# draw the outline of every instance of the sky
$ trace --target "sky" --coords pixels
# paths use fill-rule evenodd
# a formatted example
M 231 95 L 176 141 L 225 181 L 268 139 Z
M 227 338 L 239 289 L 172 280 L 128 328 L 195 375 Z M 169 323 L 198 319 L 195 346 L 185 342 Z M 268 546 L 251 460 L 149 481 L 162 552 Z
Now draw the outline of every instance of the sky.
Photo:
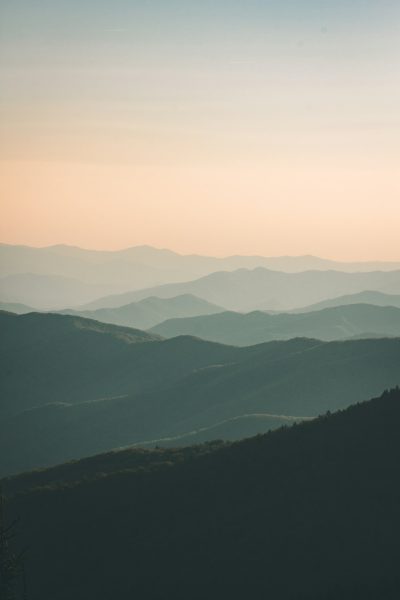
M 204 0 L 200 3 L 193 0 L 2 0 L 0 4 L 0 241 L 40 246 L 63 242 L 90 248 L 116 249 L 145 243 L 186 253 L 287 255 L 312 254 L 344 260 L 400 260 L 400 3 L 396 0 Z

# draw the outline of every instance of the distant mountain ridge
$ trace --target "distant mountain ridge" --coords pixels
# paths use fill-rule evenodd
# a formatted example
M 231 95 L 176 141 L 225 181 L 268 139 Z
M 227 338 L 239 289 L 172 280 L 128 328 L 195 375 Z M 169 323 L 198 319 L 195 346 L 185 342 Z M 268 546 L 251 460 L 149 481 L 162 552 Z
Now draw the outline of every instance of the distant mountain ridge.
M 44 275 L 28 273 L 24 273 L 0 277 L 0 302 L 10 304 L 24 304 L 34 307 L 34 310 L 47 310 L 64 308 L 70 304 L 80 304 L 94 300 L 103 294 L 112 292 L 116 288 L 109 285 L 98 285 L 85 283 L 79 280 L 57 275 Z
M 232 312 L 224 312 L 213 315 L 184 318 L 170 319 L 152 328 L 150 332 L 169 338 L 181 335 L 193 335 L 210 341 L 243 346 L 256 344 L 273 340 L 283 340 L 295 337 L 307 337 L 330 341 L 344 339 L 356 336 L 365 336 L 370 334 L 374 337 L 383 336 L 400 336 L 400 308 L 368 305 L 369 304 L 350 304 L 311 312 L 297 313 L 279 313 L 271 315 L 260 311 L 243 314 Z
M 114 270 L 115 279 L 117 265 L 121 263 L 125 265 L 141 265 L 158 270 L 185 272 L 188 279 L 207 274 L 214 271 L 262 267 L 283 271 L 292 272 L 319 269 L 326 270 L 331 269 L 351 272 L 355 271 L 394 270 L 400 269 L 400 261 L 367 261 L 349 262 L 326 259 L 311 255 L 295 256 L 278 256 L 272 257 L 256 255 L 235 255 L 224 257 L 207 256 L 192 254 L 180 254 L 171 250 L 157 248 L 147 245 L 137 246 L 115 251 L 89 250 L 63 244 L 45 247 L 36 247 L 0 244 L 0 261 L 3 270 L 8 274 L 31 272 L 46 274 L 61 274 L 65 276 L 81 278 L 84 273 L 84 266 L 111 265 Z M 100 281 L 94 279 L 91 283 L 112 283 L 107 272 L 107 279 Z M 90 276 L 95 277 L 97 273 L 92 271 Z M 80 274 L 76 271 L 81 268 Z
M 149 297 L 137 302 L 132 303 L 115 308 L 80 311 L 76 310 L 64 310 L 59 312 L 63 314 L 75 314 L 87 318 L 95 319 L 103 322 L 142 329 L 149 329 L 169 318 L 180 317 L 187 317 L 219 313 L 225 309 L 198 298 L 191 294 L 187 294 L 166 299 L 155 297 Z
M 157 287 L 161 285 L 191 281 L 217 272 L 261 268 L 291 273 L 297 273 L 312 270 L 337 270 L 343 272 L 369 272 L 373 270 L 390 271 L 400 269 L 400 262 L 356 262 L 348 263 L 323 259 L 313 256 L 292 256 L 273 257 L 251 256 L 231 256 L 222 258 L 196 255 L 182 255 L 172 251 L 148 246 L 139 246 L 117 251 L 97 251 L 62 245 L 41 248 L 0 244 L 0 301 L 24 303 L 41 310 L 72 308 L 91 302 L 103 296 Z M 136 298 L 129 298 L 118 305 L 131 303 Z M 47 288 L 47 294 L 42 289 L 44 284 Z M 94 308 L 105 308 L 110 306 L 97 306 Z M 173 295 L 179 295 L 186 292 L 178 292 Z M 276 306 L 279 310 L 285 307 Z
M 18 314 L 25 314 L 31 312 L 35 312 L 34 308 L 24 304 L 18 303 L 16 303 L 0 302 L 0 311 L 10 312 Z
M 247 312 L 259 309 L 285 311 L 295 309 L 340 295 L 356 293 L 368 289 L 393 294 L 400 294 L 400 271 L 355 273 L 348 273 L 337 271 L 306 271 L 298 273 L 288 273 L 273 271 L 260 267 L 252 270 L 242 269 L 230 272 L 215 272 L 202 278 L 187 282 L 160 286 L 101 298 L 82 307 L 79 309 L 92 310 L 99 308 L 109 308 L 139 301 L 150 296 L 166 298 L 184 294 L 192 294 L 207 301 L 230 310 Z
M 304 312 L 309 312 L 323 309 L 362 303 L 377 306 L 392 306 L 400 308 L 400 295 L 384 293 L 383 292 L 366 290 L 357 293 L 331 298 L 315 304 L 297 309 L 293 312 L 299 313 Z

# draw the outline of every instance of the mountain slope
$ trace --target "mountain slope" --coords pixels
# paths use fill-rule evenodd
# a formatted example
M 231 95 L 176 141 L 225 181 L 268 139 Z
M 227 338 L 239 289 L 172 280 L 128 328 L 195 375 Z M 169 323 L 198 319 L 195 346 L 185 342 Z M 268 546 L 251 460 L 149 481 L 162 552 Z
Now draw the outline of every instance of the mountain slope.
M 29 344 L 17 342 L 11 354 L 8 343 L 1 362 L 3 418 L 0 423 L 0 473 L 5 474 L 73 459 L 118 447 L 175 437 L 189 437 L 192 432 L 202 430 L 200 439 L 213 439 L 218 423 L 235 420 L 235 438 L 250 434 L 245 414 L 262 414 L 297 417 L 313 417 L 325 411 L 340 408 L 399 383 L 400 339 L 360 340 L 326 343 L 305 338 L 241 348 L 226 346 L 188 337 L 142 343 L 102 343 L 102 336 L 96 335 L 94 355 L 87 352 L 88 342 L 77 338 L 74 348 L 58 335 L 53 346 L 49 340 L 40 345 L 30 343 L 37 338 L 31 332 Z M 280 424 L 278 420 L 263 422 L 266 429 Z M 56 348 L 69 348 L 66 369 L 64 352 Z M 40 315 L 41 318 L 61 318 L 56 315 Z M 225 427 L 218 435 L 231 435 Z M 28 317 L 12 317 L 19 321 Z
M 398 425 L 400 418 L 400 391 L 395 391 L 332 416 L 237 443 L 178 451 L 126 452 L 97 457 L 80 464 L 62 466 L 47 473 L 28 474 L 19 479 L 5 482 L 6 491 L 23 490 L 8 505 L 9 518 L 21 516 L 20 547 L 31 547 L 26 566 L 31 600 L 107 598 L 139 597 L 145 600 L 177 599 L 200 598 L 220 599 L 269 598 L 276 600 L 394 600 L 399 597 L 400 581 L 398 570 L 400 525 L 398 464 L 400 457 Z
M 154 297 L 145 298 L 144 300 L 115 308 L 106 309 L 101 309 L 90 311 L 60 311 L 64 314 L 76 314 L 86 318 L 96 319 L 103 322 L 143 329 L 149 329 L 167 319 L 177 317 L 187 317 L 217 313 L 225 310 L 220 307 L 198 298 L 190 294 L 186 294 L 172 298 L 165 299 Z
M 256 309 L 287 310 L 297 308 L 340 295 L 355 293 L 367 289 L 396 294 L 400 292 L 400 271 L 360 273 L 347 273 L 336 271 L 309 271 L 291 274 L 260 268 L 252 270 L 242 269 L 231 272 L 216 272 L 196 280 L 177 284 L 172 284 L 101 298 L 81 308 L 86 309 L 109 308 L 140 300 L 150 296 L 157 296 L 161 298 L 169 298 L 183 294 L 193 294 L 200 298 L 231 310 L 249 311 Z
M 210 443 L 216 440 L 220 442 L 238 440 L 265 433 L 265 432 L 311 419 L 306 417 L 297 417 L 281 415 L 274 415 L 262 413 L 256 414 L 245 414 L 227 419 L 216 423 L 208 427 L 201 428 L 179 435 L 136 443 L 137 447 L 157 447 L 170 448 L 185 447 L 206 442 Z
M 0 312 L 0 415 L 17 414 L 23 410 L 56 402 L 76 403 L 143 391 L 166 385 L 197 369 L 214 364 L 231 363 L 240 354 L 239 349 L 186 338 L 161 342 L 159 336 L 134 329 L 120 327 L 72 316 L 33 313 L 19 316 Z
M 325 300 L 316 304 L 298 309 L 295 311 L 296 313 L 305 312 L 310 312 L 323 309 L 362 303 L 378 306 L 392 306 L 400 308 L 400 295 L 392 294 L 386 294 L 382 292 L 374 291 L 364 291 L 358 293 L 338 297 Z
M 180 335 L 193 335 L 212 341 L 229 344 L 240 345 L 250 345 L 277 339 L 288 339 L 301 336 L 315 338 L 328 341 L 370 334 L 385 336 L 400 336 L 400 308 L 372 306 L 365 304 L 354 304 L 343 306 L 299 314 L 268 314 L 259 311 L 246 314 L 228 312 L 207 316 L 174 319 L 168 320 L 152 328 L 152 332 L 168 338 Z

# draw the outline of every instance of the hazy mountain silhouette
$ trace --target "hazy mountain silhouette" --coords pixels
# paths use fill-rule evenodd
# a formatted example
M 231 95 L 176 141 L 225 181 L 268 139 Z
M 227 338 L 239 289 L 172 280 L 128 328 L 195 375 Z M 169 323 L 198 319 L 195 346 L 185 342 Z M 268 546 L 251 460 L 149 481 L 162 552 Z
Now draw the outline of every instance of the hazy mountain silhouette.
M 102 251 L 90 250 L 64 245 L 58 245 L 41 248 L 0 244 L 0 254 L 1 274 L 6 275 L 30 273 L 45 275 L 56 275 L 78 279 L 90 284 L 113 285 L 123 286 L 128 290 L 175 281 L 189 280 L 200 277 L 215 271 L 262 267 L 290 272 L 296 272 L 315 269 L 349 271 L 395 270 L 400 268 L 400 263 L 392 262 L 344 262 L 328 260 L 313 256 L 291 256 L 273 257 L 251 256 L 231 256 L 223 258 L 195 255 L 184 255 L 165 249 L 160 249 L 149 246 L 138 246 L 117 251 Z
M 164 251 L 154 251 L 160 258 L 159 264 L 150 258 L 152 253 L 143 251 L 139 246 L 136 253 L 129 250 L 117 252 L 84 250 L 79 248 L 63 245 L 52 246 L 44 248 L 34 248 L 26 246 L 11 246 L 2 244 L 0 248 L 0 256 L 1 272 L 5 275 L 10 275 L 30 273 L 46 276 L 60 276 L 79 280 L 92 285 L 102 285 L 113 286 L 116 292 L 169 282 L 190 279 L 198 273 L 193 274 L 191 270 L 185 272 L 163 261 Z
M 340 306 L 317 311 L 298 314 L 269 314 L 259 311 L 243 314 L 232 312 L 225 312 L 213 315 L 173 319 L 167 320 L 151 329 L 152 332 L 168 338 L 180 335 L 193 335 L 212 341 L 237 345 L 250 345 L 278 339 L 289 339 L 295 337 L 309 337 L 328 341 L 366 335 L 383 336 L 400 336 L 400 308 L 390 307 L 373 306 L 366 304 L 353 304 L 346 306 Z
M 297 273 L 312 270 L 364 271 L 368 272 L 372 270 L 392 271 L 400 268 L 399 263 L 343 263 L 321 259 L 313 256 L 281 257 L 236 256 L 220 258 L 191 255 L 181 255 L 171 251 L 141 246 L 113 252 L 88 250 L 62 245 L 40 248 L 0 244 L 0 301 L 5 302 L 16 302 L 33 306 L 38 309 L 75 308 L 80 305 L 90 303 L 100 297 L 153 288 L 155 292 L 147 292 L 138 296 L 132 295 L 94 304 L 87 309 L 118 307 L 142 299 L 150 295 L 170 297 L 190 293 L 216 304 L 225 306 L 215 295 L 197 294 L 195 290 L 180 288 L 168 294 L 164 288 L 159 294 L 158 287 L 164 284 L 187 282 L 221 271 L 231 272 L 240 269 L 266 268 L 291 273 Z M 260 308 L 284 310 L 290 308 L 279 290 L 276 299 L 271 287 L 267 290 L 263 289 L 259 302 L 252 296 L 249 302 L 226 306 L 232 309 L 241 308 L 245 310 Z M 340 286 L 336 289 L 334 285 L 328 288 L 332 296 L 362 291 L 362 286 Z M 386 289 L 382 283 L 377 287 L 373 277 L 370 288 L 397 294 L 398 287 Z M 318 295 L 304 296 L 303 304 L 317 302 L 327 297 Z M 203 291 L 200 284 L 199 292 Z M 237 285 L 243 284 L 238 280 Z
M 0 297 L 2 302 L 7 304 L 11 303 L 26 304 L 40 310 L 60 309 L 66 306 L 80 304 L 93 300 L 105 293 L 111 292 L 114 288 L 108 285 L 93 285 L 85 283 L 76 279 L 67 278 L 58 276 L 40 275 L 29 273 L 12 275 L 0 278 Z
M 25 314 L 31 312 L 35 312 L 34 308 L 24 304 L 18 303 L 14 303 L 0 302 L 0 311 L 4 311 L 19 314 Z
M 358 293 L 331 298 L 315 304 L 298 309 L 294 312 L 300 313 L 301 312 L 309 312 L 322 309 L 361 303 L 379 306 L 392 306 L 400 308 L 400 295 L 388 294 L 377 291 L 370 291 L 366 290 Z
M 400 338 L 325 343 L 307 339 L 297 339 L 242 348 L 213 343 L 190 337 L 180 337 L 165 341 L 138 331 L 69 316 L 38 314 L 18 316 L 1 313 L 0 372 L 1 377 L 0 472 L 4 474 L 78 458 L 120 446 L 187 435 L 202 428 L 201 439 L 216 437 L 213 428 L 235 418 L 236 437 L 241 437 L 238 427 L 242 422 L 244 435 L 248 434 L 248 422 L 242 419 L 246 415 L 272 415 L 298 417 L 313 417 L 325 411 L 344 407 L 384 388 L 396 385 L 399 380 Z M 276 419 L 265 427 L 280 425 Z
M 400 271 L 360 273 L 347 273 L 336 271 L 309 271 L 292 274 L 259 268 L 252 270 L 242 269 L 231 272 L 217 272 L 190 282 L 165 285 L 158 287 L 101 298 L 80 309 L 93 309 L 119 306 L 153 296 L 168 298 L 183 294 L 191 294 L 228 309 L 246 311 L 262 308 L 282 311 L 300 307 L 340 295 L 359 292 L 366 289 L 382 291 L 386 293 L 400 293 Z
M 398 541 L 400 530 L 398 462 L 400 458 L 398 427 L 400 416 L 400 394 L 397 390 L 339 413 L 234 444 L 214 444 L 179 450 L 127 451 L 103 455 L 47 471 L 27 474 L 4 482 L 6 492 L 13 495 L 8 505 L 9 515 L 21 517 L 20 546 L 32 548 L 26 564 L 30 599 L 43 600 L 66 599 L 139 597 L 144 600 L 178 599 L 199 598 L 221 599 L 270 598 L 277 600 L 396 600 L 400 590 Z
M 65 314 L 77 314 L 83 317 L 95 319 L 103 322 L 143 329 L 148 329 L 162 322 L 167 319 L 175 317 L 186 317 L 218 313 L 225 309 L 189 294 L 173 297 L 165 299 L 154 297 L 150 297 L 135 303 L 128 304 L 117 308 L 105 309 L 101 309 L 90 311 L 78 311 L 74 310 L 64 311 L 59 311 Z

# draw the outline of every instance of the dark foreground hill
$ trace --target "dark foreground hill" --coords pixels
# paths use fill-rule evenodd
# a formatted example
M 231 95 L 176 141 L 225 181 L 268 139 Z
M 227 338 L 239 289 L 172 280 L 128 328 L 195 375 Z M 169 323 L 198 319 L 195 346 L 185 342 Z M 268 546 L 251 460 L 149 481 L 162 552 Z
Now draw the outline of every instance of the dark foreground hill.
M 400 596 L 399 562 L 400 558 L 400 481 L 397 475 L 400 456 L 400 393 L 398 389 L 334 415 L 233 444 L 211 445 L 182 450 L 134 451 L 115 453 L 6 481 L 3 488 L 11 497 L 7 507 L 9 519 L 20 516 L 18 545 L 30 547 L 26 563 L 30 600 L 75 600 L 127 598 L 146 600 L 220 599 L 329 600 L 394 600 Z
M 346 305 L 302 314 L 269 314 L 259 311 L 243 314 L 232 312 L 224 312 L 219 314 L 186 318 L 170 319 L 152 328 L 152 332 L 169 338 L 179 335 L 194 335 L 208 340 L 227 344 L 242 345 L 250 345 L 278 339 L 289 339 L 295 337 L 307 337 L 329 341 L 349 338 L 356 336 L 400 336 L 400 308 L 388 306 L 384 307 L 361 304 Z
M 0 475 L 6 475 L 41 466 L 46 466 L 132 444 L 157 445 L 182 445 L 217 438 L 238 439 L 279 426 L 284 422 L 316 416 L 329 410 L 337 410 L 400 382 L 400 338 L 323 343 L 317 340 L 299 339 L 240 348 L 218 344 L 188 337 L 159 340 L 144 333 L 87 320 L 57 315 L 36 315 L 16 316 L 3 314 L 2 334 L 0 338 L 1 362 Z

